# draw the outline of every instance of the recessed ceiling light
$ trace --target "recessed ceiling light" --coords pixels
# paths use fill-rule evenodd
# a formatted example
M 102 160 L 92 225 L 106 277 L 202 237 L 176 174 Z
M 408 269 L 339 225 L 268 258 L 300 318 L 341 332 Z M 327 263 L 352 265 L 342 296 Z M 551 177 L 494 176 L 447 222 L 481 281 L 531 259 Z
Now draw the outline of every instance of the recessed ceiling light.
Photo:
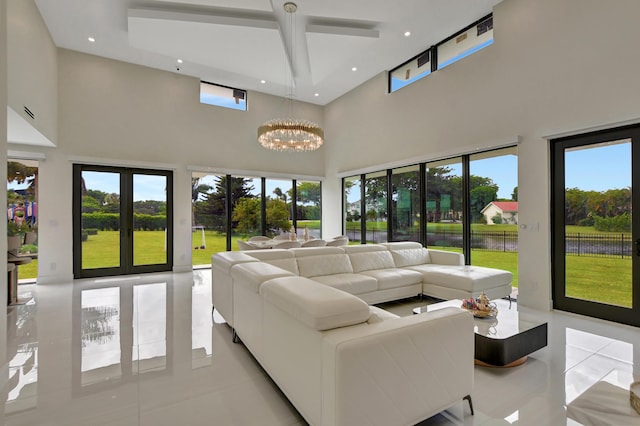
M 89 38 L 88 36 L 88 41 L 92 43 L 96 41 L 95 38 L 90 36 Z
M 177 63 L 182 64 L 183 62 L 183 60 L 181 59 L 177 59 Z
M 409 37 L 411 34 L 411 32 L 410 31 L 406 31 L 404 34 L 405 37 Z
M 352 69 L 351 70 L 355 72 L 356 70 L 357 72 L 357 67 L 352 67 Z
M 261 80 L 260 83 L 262 84 L 266 84 L 266 80 Z
M 317 97 L 319 96 L 319 93 L 315 93 L 314 96 Z

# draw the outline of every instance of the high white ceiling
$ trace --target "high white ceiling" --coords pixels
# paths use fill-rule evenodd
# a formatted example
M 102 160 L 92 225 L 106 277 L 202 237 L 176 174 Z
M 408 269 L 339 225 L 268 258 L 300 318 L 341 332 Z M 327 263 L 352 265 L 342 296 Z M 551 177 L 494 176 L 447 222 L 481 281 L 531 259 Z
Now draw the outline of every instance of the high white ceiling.
M 282 0 L 35 0 L 55 43 L 59 47 L 179 73 L 227 86 L 282 96 L 292 95 L 297 100 L 324 105 L 383 71 L 391 69 L 489 13 L 499 0 L 297 0 L 297 13 L 290 14 L 284 11 Z M 88 37 L 95 37 L 95 43 L 88 42 Z M 412 32 L 408 38 L 403 35 L 406 31 Z

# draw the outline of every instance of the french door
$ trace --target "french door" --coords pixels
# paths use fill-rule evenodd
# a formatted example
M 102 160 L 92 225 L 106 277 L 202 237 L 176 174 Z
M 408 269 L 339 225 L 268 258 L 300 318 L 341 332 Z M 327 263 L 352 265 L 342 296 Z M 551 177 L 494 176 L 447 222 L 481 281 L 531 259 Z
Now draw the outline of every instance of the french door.
M 551 141 L 553 178 L 552 200 L 553 258 L 553 308 L 632 325 L 640 326 L 640 227 L 638 219 L 634 220 L 633 211 L 640 211 L 640 198 L 637 194 L 640 184 L 640 126 L 630 126 L 621 128 L 559 139 Z
M 172 172 L 166 171 L 74 164 L 73 174 L 74 272 L 74 278 L 82 278 L 151 272 L 170 271 L 173 265 Z

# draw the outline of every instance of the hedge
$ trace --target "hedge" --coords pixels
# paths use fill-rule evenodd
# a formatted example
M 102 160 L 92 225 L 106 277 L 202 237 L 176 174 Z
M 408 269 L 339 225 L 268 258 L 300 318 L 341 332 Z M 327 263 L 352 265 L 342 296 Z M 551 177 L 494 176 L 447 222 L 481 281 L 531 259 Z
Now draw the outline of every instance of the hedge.
M 96 212 L 92 213 L 82 213 L 82 223 L 84 229 L 96 229 L 104 231 L 108 230 L 116 231 L 120 229 L 120 215 L 116 213 L 105 213 Z M 154 215 L 134 213 L 134 230 L 149 230 L 153 231 L 158 230 L 164 230 L 166 227 L 166 215 Z

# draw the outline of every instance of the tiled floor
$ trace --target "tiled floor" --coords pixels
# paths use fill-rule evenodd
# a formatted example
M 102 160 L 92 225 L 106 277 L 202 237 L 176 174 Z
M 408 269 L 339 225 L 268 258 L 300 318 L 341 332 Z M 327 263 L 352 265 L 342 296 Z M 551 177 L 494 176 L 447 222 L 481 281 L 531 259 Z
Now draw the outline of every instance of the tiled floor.
M 10 380 L 3 421 L 7 425 L 274 425 L 305 425 L 304 421 L 273 384 L 242 345 L 232 343 L 230 330 L 217 315 L 211 320 L 210 270 L 199 270 L 192 273 L 158 274 L 97 280 L 85 280 L 56 285 L 20 285 L 20 300 L 26 304 L 8 308 L 7 352 L 10 362 Z M 638 329 L 561 313 L 533 313 L 549 322 L 549 346 L 531 355 L 524 365 L 509 369 L 476 367 L 473 400 L 476 413 L 473 417 L 462 402 L 445 412 L 425 421 L 420 425 L 574 425 L 579 423 L 567 417 L 567 407 L 587 397 L 592 386 L 602 380 L 629 381 L 636 365 L 640 366 L 640 333 Z M 411 308 L 425 303 L 416 299 L 385 305 L 388 309 L 402 315 L 411 315 Z M 639 367 L 635 379 L 640 380 Z

